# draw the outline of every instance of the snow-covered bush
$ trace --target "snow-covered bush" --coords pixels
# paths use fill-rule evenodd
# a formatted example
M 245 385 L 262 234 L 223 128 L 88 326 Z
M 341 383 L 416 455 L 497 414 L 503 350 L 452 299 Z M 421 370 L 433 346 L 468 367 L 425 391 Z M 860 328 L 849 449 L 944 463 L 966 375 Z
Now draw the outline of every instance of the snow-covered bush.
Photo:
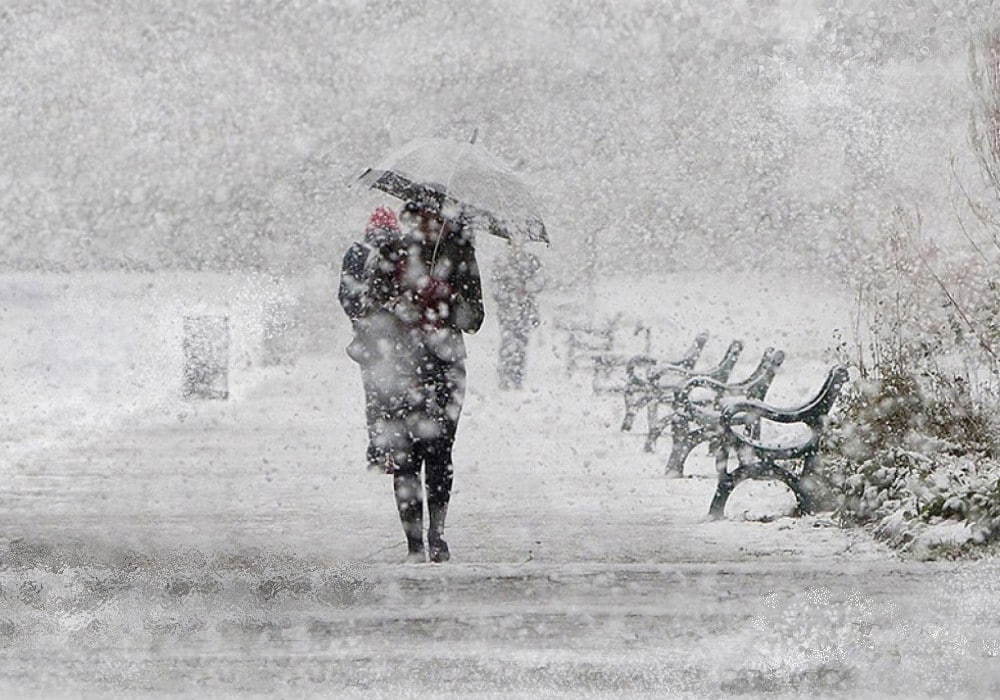
M 828 462 L 828 468 L 840 484 L 837 513 L 843 523 L 873 525 L 876 535 L 897 547 L 908 548 L 931 528 L 951 520 L 964 526 L 961 539 L 950 538 L 952 544 L 982 543 L 1000 539 L 1000 462 L 983 456 L 949 454 L 945 452 L 926 454 L 922 449 L 888 448 L 859 463 L 843 457 Z
M 836 513 L 844 524 L 875 524 L 877 534 L 896 546 L 906 547 L 916 540 L 926 527 L 948 519 L 964 523 L 969 529 L 965 540 L 979 543 L 1000 537 L 1000 462 L 998 455 L 997 403 L 989 394 L 970 392 L 968 377 L 943 372 L 931 362 L 914 355 L 905 363 L 875 362 L 878 378 L 858 378 L 844 392 L 825 445 L 823 476 L 834 488 Z
M 855 366 L 857 376 L 841 396 L 826 445 L 822 474 L 835 487 L 837 513 L 844 524 L 874 524 L 877 533 L 898 547 L 910 547 L 930 526 L 950 520 L 964 527 L 960 544 L 1000 539 L 1000 434 L 997 362 L 991 348 L 1000 346 L 1000 326 L 995 320 L 1000 303 L 989 269 L 958 254 L 945 254 L 921 238 L 920 217 L 897 208 L 866 256 L 856 261 L 859 338 L 856 346 L 839 345 L 839 359 Z

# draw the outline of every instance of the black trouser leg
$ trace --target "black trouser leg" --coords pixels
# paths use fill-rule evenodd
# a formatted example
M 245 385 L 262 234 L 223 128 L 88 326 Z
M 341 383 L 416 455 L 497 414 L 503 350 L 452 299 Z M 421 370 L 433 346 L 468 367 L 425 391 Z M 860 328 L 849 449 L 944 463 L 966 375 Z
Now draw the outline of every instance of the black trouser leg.
M 449 548 L 443 537 L 449 501 L 453 483 L 453 467 L 451 457 L 451 439 L 439 441 L 427 451 L 425 459 L 425 477 L 426 481 L 429 522 L 427 539 L 430 561 L 435 562 L 446 562 L 450 557 Z
M 451 456 L 451 440 L 439 440 L 430 444 L 425 452 L 425 478 L 429 519 L 428 542 L 441 541 L 443 535 L 448 506 L 453 483 L 453 468 Z
M 419 438 L 417 454 L 423 459 L 429 518 L 428 539 L 429 554 L 432 561 L 441 562 L 449 560 L 449 551 L 443 536 L 453 482 L 452 448 L 464 399 L 465 371 L 463 362 L 434 364 L 429 366 L 428 398 L 425 416 L 432 429 Z
M 394 493 L 396 504 L 403 530 L 407 540 L 408 551 L 412 554 L 423 552 L 423 499 L 420 476 L 420 463 L 412 450 L 407 459 L 397 463 L 393 479 Z

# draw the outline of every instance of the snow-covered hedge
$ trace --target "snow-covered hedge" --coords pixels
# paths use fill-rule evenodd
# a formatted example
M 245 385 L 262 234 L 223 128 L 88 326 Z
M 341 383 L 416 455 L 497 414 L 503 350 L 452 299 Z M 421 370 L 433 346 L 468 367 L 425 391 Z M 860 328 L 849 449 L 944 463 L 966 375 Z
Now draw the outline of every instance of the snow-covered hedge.
M 876 534 L 896 547 L 929 553 L 937 546 L 946 550 L 970 544 L 981 544 L 1000 539 L 1000 461 L 984 456 L 950 454 L 939 452 L 929 454 L 922 450 L 894 446 L 859 463 L 842 456 L 827 459 L 827 473 L 837 484 L 837 514 L 843 523 L 872 525 Z
M 929 263 L 932 251 L 921 243 L 920 219 L 897 207 L 859 266 L 857 324 L 862 330 L 850 351 L 847 343 L 839 345 L 838 361 L 852 365 L 855 378 L 842 394 L 833 417 L 836 422 L 827 440 L 823 471 L 832 488 L 830 504 L 844 524 L 865 524 L 894 546 L 924 555 L 954 553 L 966 547 L 1000 540 L 1000 375 L 994 349 L 1000 345 L 1000 286 L 994 282 L 996 269 L 967 255 L 939 253 Z
M 830 433 L 823 462 L 823 475 L 832 487 L 832 506 L 843 524 L 872 526 L 875 534 L 895 547 L 928 556 L 938 553 L 953 553 L 968 546 L 1000 541 L 1000 459 L 990 437 L 997 434 L 990 407 L 956 399 L 956 394 L 899 376 L 888 376 L 880 382 L 857 382 L 847 391 Z

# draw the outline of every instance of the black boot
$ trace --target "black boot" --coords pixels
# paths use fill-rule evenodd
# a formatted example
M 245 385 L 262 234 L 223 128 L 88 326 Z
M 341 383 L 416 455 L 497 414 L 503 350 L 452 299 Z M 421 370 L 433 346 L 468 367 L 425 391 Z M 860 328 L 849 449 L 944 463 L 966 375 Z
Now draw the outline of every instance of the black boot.
M 429 505 L 429 513 L 430 521 L 428 531 L 428 542 L 429 558 L 431 562 L 438 563 L 447 562 L 450 558 L 450 553 L 447 543 L 442 539 L 447 511 L 447 505 Z
M 396 473 L 394 477 L 394 490 L 397 507 L 407 543 L 408 553 L 406 559 L 407 563 L 423 563 L 425 559 L 425 550 L 423 542 L 423 534 L 422 519 L 423 503 L 421 498 L 419 478 L 409 475 Z

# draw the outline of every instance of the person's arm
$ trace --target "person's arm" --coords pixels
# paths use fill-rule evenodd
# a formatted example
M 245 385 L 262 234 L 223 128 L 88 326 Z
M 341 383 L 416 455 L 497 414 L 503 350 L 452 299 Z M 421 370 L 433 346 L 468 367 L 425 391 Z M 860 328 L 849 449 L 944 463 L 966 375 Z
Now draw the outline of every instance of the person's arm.
M 406 257 L 406 250 L 399 241 L 390 241 L 376 249 L 369 259 L 368 264 L 368 294 L 373 306 L 384 306 L 391 305 L 401 294 L 401 290 L 399 277 Z
M 353 320 L 360 318 L 368 313 L 370 305 L 370 300 L 368 296 L 368 282 L 365 266 L 368 255 L 367 247 L 359 243 L 355 243 L 348 250 L 343 258 L 338 296 L 339 302 L 348 317 Z
M 412 305 L 419 309 L 418 314 L 424 323 L 434 327 L 445 326 L 462 332 L 473 333 L 480 329 L 485 316 L 482 298 L 482 287 L 478 264 L 472 242 L 451 240 L 442 246 L 439 259 L 440 270 L 446 270 L 443 277 L 438 277 L 436 272 L 421 280 L 412 295 Z
M 349 317 L 353 320 L 366 316 L 379 308 L 387 308 L 394 304 L 401 292 L 398 277 L 399 269 L 406 255 L 405 249 L 397 242 L 391 242 L 374 249 L 368 244 L 356 243 L 345 255 L 339 292 L 340 303 Z
M 454 297 L 451 307 L 454 327 L 463 332 L 474 333 L 480 329 L 485 317 L 485 312 L 482 297 L 482 285 L 478 263 L 476 259 L 474 247 L 471 241 L 459 245 L 456 257 L 457 261 L 454 277 Z

